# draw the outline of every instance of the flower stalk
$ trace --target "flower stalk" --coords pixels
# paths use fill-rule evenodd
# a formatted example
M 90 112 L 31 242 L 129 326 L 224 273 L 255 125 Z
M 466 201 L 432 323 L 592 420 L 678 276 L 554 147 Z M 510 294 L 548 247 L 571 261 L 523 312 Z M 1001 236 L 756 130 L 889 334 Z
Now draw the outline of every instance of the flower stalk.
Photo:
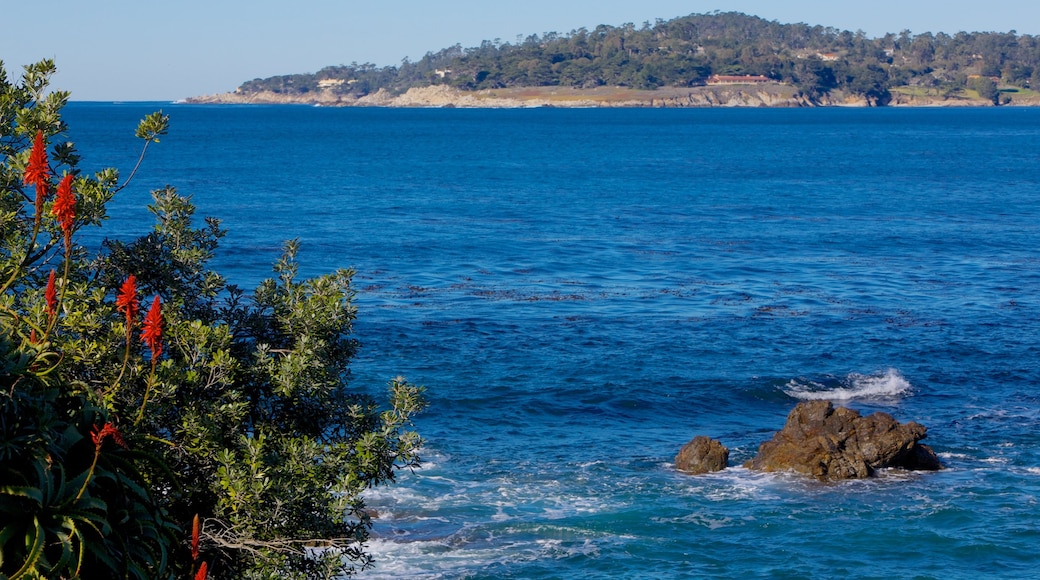
M 91 438 L 95 448 L 93 460 L 86 477 L 74 501 L 79 501 L 85 492 L 91 480 L 98 461 L 103 443 L 108 438 L 112 438 L 115 443 L 125 449 L 129 449 L 116 427 L 110 423 L 106 423 L 101 427 L 95 426 L 91 432 Z
M 0 293 L 5 293 L 19 277 L 29 258 L 33 254 L 41 223 L 43 205 L 49 193 L 49 186 L 51 173 L 46 151 L 46 144 L 42 130 L 37 130 L 27 166 L 23 175 L 23 185 L 33 185 L 35 192 L 34 206 L 35 212 L 32 233 L 26 251 L 25 257 L 16 265 L 10 277 L 0 289 Z
M 70 174 L 66 174 L 58 185 L 55 202 L 52 207 L 52 213 L 62 229 L 66 252 L 66 260 L 68 260 L 71 252 L 71 236 L 75 220 L 76 199 L 72 189 L 73 176 Z
M 161 298 L 156 294 L 144 321 L 144 326 L 141 337 L 144 344 L 148 346 L 151 352 L 151 371 L 139 411 L 134 423 L 135 427 L 143 418 L 145 408 L 152 389 L 155 383 L 155 374 L 156 364 L 162 353 L 162 329 L 163 321 L 161 311 Z
M 122 312 L 125 317 L 125 348 L 123 362 L 118 376 L 114 384 L 113 389 L 118 387 L 129 363 L 133 332 L 140 307 L 136 286 L 136 278 L 132 273 L 122 284 L 116 298 L 116 307 L 118 312 Z

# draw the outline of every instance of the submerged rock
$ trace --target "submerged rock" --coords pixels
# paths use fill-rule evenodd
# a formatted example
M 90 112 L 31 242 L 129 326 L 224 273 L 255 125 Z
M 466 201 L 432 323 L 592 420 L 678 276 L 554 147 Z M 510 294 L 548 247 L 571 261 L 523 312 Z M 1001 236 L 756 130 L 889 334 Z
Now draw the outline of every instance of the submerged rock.
M 675 459 L 676 468 L 691 474 L 703 474 L 723 470 L 728 466 L 729 450 L 718 441 L 703 435 L 699 435 L 684 445 L 680 450 Z
M 918 442 L 926 437 L 926 427 L 914 422 L 901 424 L 885 412 L 877 412 L 863 418 L 857 411 L 842 407 L 836 409 L 826 400 L 799 403 L 791 412 L 783 429 L 775 434 L 773 439 L 762 444 L 756 456 L 744 465 L 750 469 L 765 471 L 792 471 L 809 475 L 821 480 L 837 480 L 871 477 L 877 469 L 893 467 L 915 470 L 937 470 L 942 468 L 937 456 L 929 447 Z

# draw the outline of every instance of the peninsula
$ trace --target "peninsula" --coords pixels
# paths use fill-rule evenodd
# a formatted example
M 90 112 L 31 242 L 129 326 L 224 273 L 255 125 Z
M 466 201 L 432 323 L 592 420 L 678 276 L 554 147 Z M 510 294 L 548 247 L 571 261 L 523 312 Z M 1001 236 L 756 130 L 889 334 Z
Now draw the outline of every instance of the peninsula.
M 230 93 L 188 98 L 189 103 L 275 103 L 335 106 L 434 107 L 710 107 L 895 106 L 963 106 L 1040 105 L 1040 59 L 1040 37 L 996 32 L 912 35 L 908 30 L 869 39 L 864 33 L 806 24 L 785 24 L 732 12 L 693 15 L 655 23 L 627 24 L 519 37 L 513 42 L 485 41 L 478 47 L 453 46 L 397 66 L 377 67 L 371 64 L 330 66 L 316 72 L 249 80 Z

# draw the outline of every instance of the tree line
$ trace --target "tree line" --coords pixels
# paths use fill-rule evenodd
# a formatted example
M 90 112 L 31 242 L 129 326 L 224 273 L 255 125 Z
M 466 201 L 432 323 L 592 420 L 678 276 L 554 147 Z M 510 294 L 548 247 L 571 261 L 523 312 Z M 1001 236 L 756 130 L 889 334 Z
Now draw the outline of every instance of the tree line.
M 248 81 L 238 88 L 243 93 L 266 91 L 294 95 L 323 90 L 349 97 L 359 97 L 384 89 L 396 94 L 416 86 L 445 85 L 469 91 L 528 86 L 554 86 L 584 88 L 612 86 L 652 89 L 665 86 L 688 87 L 704 84 L 712 75 L 760 75 L 798 87 L 810 99 L 820 98 L 837 89 L 884 104 L 894 87 L 910 86 L 950 96 L 971 89 L 984 98 L 998 99 L 997 85 L 1020 87 L 1040 86 L 1040 37 L 996 32 L 923 33 L 915 35 L 907 30 L 871 39 L 864 33 L 802 23 L 785 24 L 735 12 L 716 12 L 634 25 L 585 27 L 563 34 L 554 32 L 518 37 L 514 42 L 484 41 L 480 46 L 465 48 L 458 44 L 424 56 L 414 63 L 406 59 L 398 66 L 378 67 L 372 64 L 330 66 L 311 74 L 286 75 Z

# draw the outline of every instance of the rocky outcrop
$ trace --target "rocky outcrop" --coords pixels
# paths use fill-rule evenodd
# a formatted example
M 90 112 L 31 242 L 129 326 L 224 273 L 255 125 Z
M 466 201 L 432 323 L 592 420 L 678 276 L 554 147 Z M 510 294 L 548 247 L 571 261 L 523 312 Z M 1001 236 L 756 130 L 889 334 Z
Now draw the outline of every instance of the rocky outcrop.
M 718 441 L 702 435 L 698 435 L 681 448 L 675 459 L 676 468 L 680 470 L 694 475 L 720 471 L 726 468 L 728 464 L 729 450 Z
M 604 107 L 621 108 L 649 107 L 660 108 L 711 107 L 798 107 L 830 105 L 830 102 L 811 102 L 794 87 L 777 83 L 769 86 L 691 87 L 668 87 L 655 90 L 639 90 L 617 87 L 599 87 L 592 89 L 575 89 L 563 87 L 537 87 L 476 91 L 463 91 L 443 85 L 436 85 L 412 88 L 403 94 L 395 95 L 383 89 L 371 94 L 359 97 L 341 94 L 329 89 L 293 94 L 266 92 L 247 93 L 243 91 L 189 98 L 184 102 L 200 104 L 304 104 L 324 106 L 433 107 L 484 108 L 526 108 L 545 107 L 578 108 Z
M 992 101 L 977 99 L 973 99 L 962 97 L 943 97 L 939 95 L 916 95 L 911 93 L 893 92 L 888 106 L 903 107 L 942 107 L 946 108 L 961 107 L 990 107 L 994 106 Z
M 750 469 L 765 471 L 793 471 L 814 477 L 820 480 L 838 480 L 870 477 L 879 469 L 892 467 L 916 470 L 936 470 L 942 468 L 938 458 L 930 448 L 918 442 L 926 437 L 926 427 L 914 422 L 900 424 L 887 413 L 877 412 L 863 418 L 857 411 L 842 407 L 836 409 L 827 401 L 802 402 L 792 410 L 783 429 L 775 434 L 773 439 L 762 444 L 756 456 L 744 465 Z
M 726 107 L 864 107 L 877 105 L 860 96 L 834 90 L 816 100 L 810 99 L 793 86 L 781 83 L 770 83 L 763 85 L 701 86 L 689 87 L 662 87 L 655 90 L 641 90 L 623 87 L 599 87 L 588 89 L 561 87 L 527 87 L 474 91 L 463 91 L 444 85 L 411 88 L 403 94 L 395 95 L 384 89 L 359 97 L 328 87 L 301 93 L 247 92 L 239 90 L 229 93 L 188 98 L 184 102 L 204 104 L 300 104 L 326 106 L 505 108 L 559 107 L 566 108 L 614 107 L 691 108 Z M 993 106 L 992 102 L 973 99 L 919 95 L 895 91 L 887 105 L 920 107 Z M 1017 96 L 1009 97 L 1011 105 L 1040 106 L 1040 97 Z
M 785 90 L 778 86 L 771 90 L 749 87 L 708 87 L 691 90 L 684 94 L 649 99 L 643 106 L 675 108 L 704 108 L 713 107 L 732 108 L 737 107 L 776 108 L 813 107 L 824 103 L 814 103 L 796 90 Z
M 339 95 L 327 90 L 315 91 L 302 94 L 290 94 L 262 91 L 249 93 L 240 91 L 187 98 L 184 102 L 192 104 L 297 104 L 327 106 L 351 106 L 357 100 L 348 96 Z

